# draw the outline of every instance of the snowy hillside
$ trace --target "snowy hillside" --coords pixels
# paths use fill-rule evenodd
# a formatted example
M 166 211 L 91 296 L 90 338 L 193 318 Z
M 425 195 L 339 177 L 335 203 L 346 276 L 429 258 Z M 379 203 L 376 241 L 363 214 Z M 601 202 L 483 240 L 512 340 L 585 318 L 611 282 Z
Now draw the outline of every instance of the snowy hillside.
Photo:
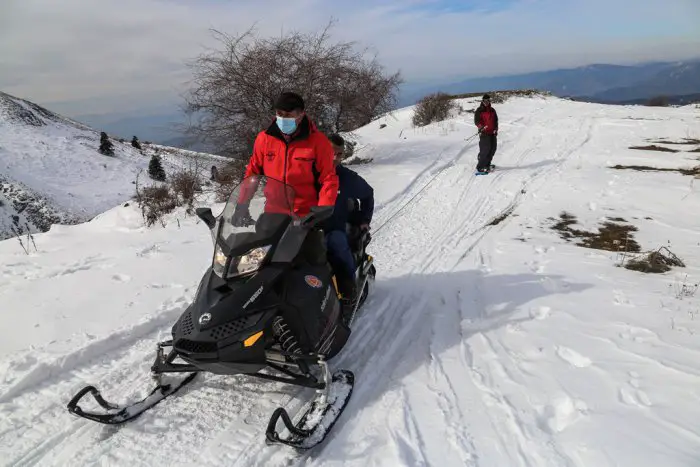
M 700 259 L 700 189 L 693 185 L 700 135 L 699 108 L 609 107 L 544 97 L 514 98 L 496 106 L 501 121 L 495 173 L 473 176 L 477 149 L 471 112 L 418 130 L 411 127 L 412 109 L 399 110 L 358 131 L 357 155 L 373 162 L 352 166 L 374 186 L 377 206 L 369 252 L 376 258 L 377 292 L 366 303 L 345 349 L 330 363 L 354 371 L 357 384 L 347 409 L 324 444 L 304 454 L 263 442 L 268 416 L 279 406 L 295 407 L 306 392 L 248 378 L 207 375 L 129 424 L 115 429 L 70 416 L 65 407 L 72 394 L 87 384 L 97 385 L 107 399 L 122 403 L 143 398 L 152 384 L 148 376 L 156 340 L 169 337 L 170 328 L 191 299 L 213 252 L 206 226 L 181 212 L 172 213 L 165 227 L 144 228 L 135 206 L 119 206 L 82 225 L 55 227 L 35 237 L 38 251 L 27 256 L 15 240 L 0 241 L 0 325 L 5 332 L 0 345 L 0 463 L 14 466 L 112 465 L 287 466 L 643 466 L 686 467 L 700 464 Z M 686 264 L 655 275 L 617 266 L 631 256 L 577 244 L 645 251 L 665 246 Z M 652 144 L 678 152 L 631 149 Z M 79 148 L 81 142 L 68 138 L 65 143 Z M 474 109 L 474 101 L 464 100 L 464 109 Z
M 208 165 L 221 162 L 221 158 L 177 149 L 167 153 L 165 147 L 145 145 L 142 153 L 132 147 L 129 141 L 124 144 L 113 138 L 115 157 L 102 155 L 98 152 L 100 132 L 49 111 L 30 102 L 0 92 L 0 239 L 11 236 L 11 227 L 18 224 L 23 230 L 27 224 L 32 231 L 46 231 L 52 223 L 70 224 L 87 220 L 130 198 L 133 194 L 136 175 L 147 168 L 151 156 L 157 148 L 163 154 L 163 164 L 166 171 L 185 165 L 195 157 Z

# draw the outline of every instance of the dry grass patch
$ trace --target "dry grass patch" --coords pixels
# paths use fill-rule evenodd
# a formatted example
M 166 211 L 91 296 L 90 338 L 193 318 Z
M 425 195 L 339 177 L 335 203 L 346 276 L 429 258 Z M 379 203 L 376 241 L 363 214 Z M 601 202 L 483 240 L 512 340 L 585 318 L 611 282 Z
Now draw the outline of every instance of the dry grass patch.
M 677 168 L 659 168 L 647 166 L 629 165 L 615 165 L 610 168 L 621 170 L 649 171 L 660 172 L 677 172 L 683 175 L 696 176 L 700 175 L 700 165 L 689 169 Z
M 630 149 L 641 150 L 646 150 L 663 152 L 667 152 L 676 153 L 680 151 L 678 150 L 664 147 L 655 145 L 649 145 L 647 146 L 632 146 L 628 148 Z
M 700 140 L 699 139 L 691 138 L 683 138 L 679 141 L 674 141 L 664 140 L 652 141 L 652 143 L 664 144 L 685 145 L 689 145 L 700 144 Z
M 576 241 L 575 245 L 587 248 L 618 252 L 640 252 L 641 248 L 634 238 L 633 232 L 638 231 L 637 227 L 618 221 L 609 220 L 600 224 L 597 232 L 591 232 L 578 229 L 573 227 L 578 221 L 575 216 L 566 212 L 562 212 L 558 221 L 550 217 L 550 220 L 557 222 L 551 228 L 559 233 L 560 237 L 568 241 Z

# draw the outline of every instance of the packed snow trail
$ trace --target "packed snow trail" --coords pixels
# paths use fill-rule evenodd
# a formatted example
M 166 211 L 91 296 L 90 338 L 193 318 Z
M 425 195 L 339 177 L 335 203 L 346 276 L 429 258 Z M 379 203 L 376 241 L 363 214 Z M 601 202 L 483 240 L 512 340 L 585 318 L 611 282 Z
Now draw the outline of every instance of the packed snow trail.
M 700 459 L 699 405 L 700 346 L 694 336 L 700 329 L 691 312 L 700 309 L 697 298 L 668 296 L 665 280 L 613 267 L 610 253 L 570 246 L 541 225 L 564 209 L 575 211 L 587 228 L 605 214 L 659 219 L 644 222 L 638 237 L 649 246 L 670 237 L 691 266 L 698 264 L 697 225 L 677 213 L 700 212 L 700 196 L 689 194 L 678 174 L 644 175 L 603 169 L 608 159 L 623 164 L 614 152 L 653 136 L 680 137 L 697 117 L 688 110 L 615 108 L 536 98 L 514 99 L 498 107 L 501 123 L 495 173 L 475 178 L 476 142 L 463 142 L 474 130 L 470 114 L 423 129 L 410 130 L 410 112 L 406 110 L 359 132 L 373 163 L 355 167 L 375 188 L 377 211 L 373 225 L 384 225 L 369 246 L 378 267 L 377 289 L 360 314 L 347 347 L 332 363 L 355 372 L 356 386 L 348 407 L 323 446 L 301 455 L 283 447 L 267 447 L 263 440 L 268 417 L 279 404 L 296 409 L 308 391 L 242 377 L 201 376 L 186 389 L 127 426 L 105 427 L 70 417 L 64 407 L 71 395 L 85 384 L 95 384 L 109 400 L 144 397 L 150 387 L 148 373 L 157 339 L 167 337 L 172 324 L 187 304 L 212 253 L 206 229 L 191 219 L 152 230 L 139 228 L 137 214 L 120 207 L 92 225 L 56 229 L 36 239 L 42 252 L 30 259 L 10 252 L 10 242 L 0 243 L 0 254 L 10 259 L 0 272 L 8 284 L 0 287 L 0 300 L 23 308 L 16 333 L 0 353 L 0 458 L 9 465 L 437 465 L 527 466 L 692 465 Z M 659 128 L 626 117 L 670 119 L 672 123 Z M 697 265 L 683 271 L 697 278 Z M 618 157 L 640 157 L 631 151 Z M 644 207 L 633 202 L 648 199 Z

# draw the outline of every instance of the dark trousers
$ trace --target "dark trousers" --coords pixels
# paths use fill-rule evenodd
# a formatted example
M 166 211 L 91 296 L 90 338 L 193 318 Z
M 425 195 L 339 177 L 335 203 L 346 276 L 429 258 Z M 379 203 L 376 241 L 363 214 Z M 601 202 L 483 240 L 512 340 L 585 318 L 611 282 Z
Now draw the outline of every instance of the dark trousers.
M 347 294 L 350 292 L 349 288 L 354 284 L 355 276 L 355 265 L 347 234 L 346 232 L 339 230 L 333 230 L 326 233 L 326 239 L 327 247 L 329 254 L 329 259 L 338 277 L 341 289 L 341 293 Z
M 480 151 L 478 157 L 477 170 L 484 170 L 489 168 L 491 164 L 497 148 L 497 135 L 482 133 L 480 136 L 479 147 Z

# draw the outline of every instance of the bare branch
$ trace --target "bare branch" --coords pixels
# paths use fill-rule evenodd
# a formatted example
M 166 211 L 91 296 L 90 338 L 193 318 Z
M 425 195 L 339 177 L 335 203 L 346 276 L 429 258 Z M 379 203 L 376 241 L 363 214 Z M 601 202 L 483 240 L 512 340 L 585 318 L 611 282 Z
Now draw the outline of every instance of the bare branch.
M 248 159 L 256 134 L 270 123 L 273 116 L 273 102 L 279 93 L 285 90 L 295 91 L 304 97 L 308 113 L 322 132 L 349 132 L 372 121 L 376 117 L 393 109 L 401 79 L 400 74 L 386 75 L 375 55 L 367 59 L 367 50 L 358 51 L 354 42 L 332 42 L 331 29 L 336 21 L 332 19 L 319 33 L 305 34 L 293 31 L 274 37 L 262 38 L 255 34 L 253 26 L 241 34 L 232 36 L 216 30 L 211 32 L 221 45 L 221 50 L 210 50 L 197 57 L 191 64 L 194 76 L 189 93 L 185 97 L 187 114 L 191 117 L 188 133 L 211 144 L 220 154 L 241 159 Z

